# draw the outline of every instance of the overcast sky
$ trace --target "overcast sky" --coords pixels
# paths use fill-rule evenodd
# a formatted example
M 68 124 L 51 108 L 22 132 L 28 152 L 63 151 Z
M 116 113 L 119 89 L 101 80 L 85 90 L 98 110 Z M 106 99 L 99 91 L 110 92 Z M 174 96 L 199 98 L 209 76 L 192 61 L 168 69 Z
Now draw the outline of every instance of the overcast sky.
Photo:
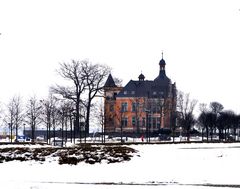
M 92 62 L 106 64 L 112 67 L 112 75 L 123 79 L 123 85 L 131 79 L 137 79 L 142 70 L 147 80 L 153 80 L 159 73 L 159 61 L 163 50 L 166 63 L 166 74 L 177 84 L 177 88 L 185 92 L 190 92 L 191 96 L 201 102 L 219 101 L 228 109 L 232 109 L 240 114 L 240 74 L 240 1 L 222 0 L 145 0 L 121 0 L 117 1 L 111 0 L 88 0 L 84 1 L 76 0 L 9 0 L 0 2 L 0 102 L 5 103 L 11 97 L 16 94 L 26 97 L 36 94 L 40 97 L 48 95 L 48 87 L 58 82 L 57 75 L 55 71 L 61 62 L 68 62 L 72 59 L 80 60 L 87 59 Z

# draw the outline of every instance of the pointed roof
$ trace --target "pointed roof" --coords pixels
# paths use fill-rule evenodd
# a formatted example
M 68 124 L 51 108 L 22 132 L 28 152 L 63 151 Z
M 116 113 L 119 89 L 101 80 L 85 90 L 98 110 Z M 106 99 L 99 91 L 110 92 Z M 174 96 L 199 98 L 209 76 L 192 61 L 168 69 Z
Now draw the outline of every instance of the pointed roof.
M 160 69 L 158 77 L 157 78 L 156 77 L 154 81 L 158 84 L 167 84 L 171 82 L 171 80 L 167 77 L 165 69 L 166 63 L 164 59 L 163 58 L 163 51 L 162 53 L 162 58 L 159 63 Z
M 139 81 L 144 81 L 145 77 L 145 76 L 141 73 L 138 78 L 139 78 Z
M 165 67 L 166 64 L 164 59 L 163 58 L 163 51 L 162 54 L 162 58 L 159 63 L 160 66 Z
M 105 87 L 116 87 L 116 85 L 111 74 L 110 73 L 104 86 Z

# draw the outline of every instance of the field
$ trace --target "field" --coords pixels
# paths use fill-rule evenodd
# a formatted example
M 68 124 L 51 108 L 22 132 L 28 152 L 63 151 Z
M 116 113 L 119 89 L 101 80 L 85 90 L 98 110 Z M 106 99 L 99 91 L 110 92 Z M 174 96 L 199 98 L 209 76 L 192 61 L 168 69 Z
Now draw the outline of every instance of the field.
M 76 165 L 72 164 L 63 164 L 59 163 L 60 155 L 46 155 L 44 161 L 39 161 L 32 159 L 25 161 L 18 160 L 8 161 L 3 160 L 0 164 L 0 168 L 1 188 L 12 189 L 47 189 L 58 188 L 58 189 L 67 188 L 71 189 L 80 188 L 159 188 L 240 188 L 240 183 L 239 174 L 240 166 L 239 162 L 240 156 L 240 144 L 236 143 L 208 143 L 198 144 L 152 144 L 126 145 L 123 146 L 127 151 L 129 158 L 123 161 L 111 163 L 105 159 L 99 162 L 92 164 L 85 161 L 78 162 Z M 17 148 L 42 149 L 42 146 L 24 145 L 19 145 Z M 116 155 L 114 160 L 123 158 L 119 156 L 122 152 L 113 153 L 112 152 L 105 156 L 111 159 L 112 154 Z M 17 147 L 10 146 L 5 146 L 1 145 L 0 149 L 4 149 L 8 148 L 13 149 Z M 14 153 L 5 152 L 0 154 L 9 153 L 8 155 L 14 157 Z M 99 154 L 94 153 L 99 157 L 102 152 L 100 149 Z M 45 148 L 51 149 L 52 147 L 46 146 Z M 104 147 L 99 148 L 104 150 Z M 107 154 L 106 150 L 104 153 Z

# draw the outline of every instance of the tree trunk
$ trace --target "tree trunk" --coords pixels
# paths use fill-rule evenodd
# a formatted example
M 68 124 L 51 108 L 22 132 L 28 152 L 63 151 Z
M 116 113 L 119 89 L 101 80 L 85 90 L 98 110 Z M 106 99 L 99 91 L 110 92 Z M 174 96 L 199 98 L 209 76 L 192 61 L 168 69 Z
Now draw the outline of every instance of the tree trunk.
M 33 122 L 31 127 L 32 129 L 32 141 L 34 144 L 35 140 L 35 135 L 34 137 L 35 131 L 35 130 L 34 126 L 35 128 L 34 124 Z
M 62 139 L 61 141 L 62 141 L 61 147 L 62 146 L 63 147 L 64 133 L 64 115 L 61 116 L 63 116 L 62 119 L 62 126 L 61 131 L 62 129 L 61 133 L 62 137 L 61 135 Z
M 211 141 L 213 141 L 213 128 L 211 126 Z
M 12 122 L 10 125 L 10 133 L 11 131 L 10 136 L 10 140 L 12 144 L 12 137 L 13 131 Z
M 74 120 L 74 126 L 73 135 L 74 143 L 75 145 L 76 133 L 76 120 Z
M 67 124 L 68 118 L 66 114 L 65 121 L 65 144 L 67 141 L 68 137 L 68 133 L 66 132 L 68 132 L 67 128 Z
M 76 119 L 75 117 L 76 123 L 75 121 L 76 127 L 75 127 L 79 132 L 79 136 L 80 142 L 81 144 L 81 134 L 80 119 L 80 106 L 79 108 L 80 104 L 80 99 L 81 98 L 77 99 L 76 106 Z
M 53 133 L 54 143 L 54 147 L 55 145 L 55 139 L 56 135 L 55 130 L 55 120 L 53 120 Z
M 18 125 L 16 123 L 16 129 L 15 127 L 16 134 L 15 132 L 16 136 L 16 140 L 17 139 L 18 133 Z
M 47 122 L 47 129 L 46 127 L 47 131 L 46 135 L 47 134 L 46 136 L 47 144 L 49 144 L 48 140 L 49 138 L 49 127 Z
M 208 143 L 209 139 L 209 129 L 207 125 L 206 129 L 207 141 Z
M 190 130 L 187 130 L 187 141 L 190 142 Z
M 73 132 L 72 127 L 72 116 L 70 114 L 69 118 L 70 122 L 70 134 L 71 144 L 72 142 L 73 137 L 72 134 L 72 130 Z
M 88 103 L 86 113 L 85 129 L 85 136 L 88 136 L 89 134 L 89 124 L 90 118 L 91 104 L 91 99 Z

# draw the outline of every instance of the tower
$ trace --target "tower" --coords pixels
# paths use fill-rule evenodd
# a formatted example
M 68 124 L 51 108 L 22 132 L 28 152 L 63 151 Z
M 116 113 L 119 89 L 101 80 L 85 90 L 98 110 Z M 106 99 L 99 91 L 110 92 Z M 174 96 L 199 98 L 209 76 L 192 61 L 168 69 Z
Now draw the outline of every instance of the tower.
M 166 76 L 165 68 L 166 64 L 164 59 L 163 58 L 163 51 L 162 53 L 162 58 L 159 63 L 160 69 L 159 77 L 160 76 L 162 79 L 165 75 Z
M 111 133 L 115 132 L 115 122 L 114 122 L 116 107 L 115 109 L 116 98 L 117 94 L 122 90 L 122 87 L 117 86 L 115 83 L 113 78 L 111 74 L 109 74 L 109 75 L 106 82 L 104 86 L 104 118 L 105 116 L 104 125 L 104 129 L 105 133 Z

